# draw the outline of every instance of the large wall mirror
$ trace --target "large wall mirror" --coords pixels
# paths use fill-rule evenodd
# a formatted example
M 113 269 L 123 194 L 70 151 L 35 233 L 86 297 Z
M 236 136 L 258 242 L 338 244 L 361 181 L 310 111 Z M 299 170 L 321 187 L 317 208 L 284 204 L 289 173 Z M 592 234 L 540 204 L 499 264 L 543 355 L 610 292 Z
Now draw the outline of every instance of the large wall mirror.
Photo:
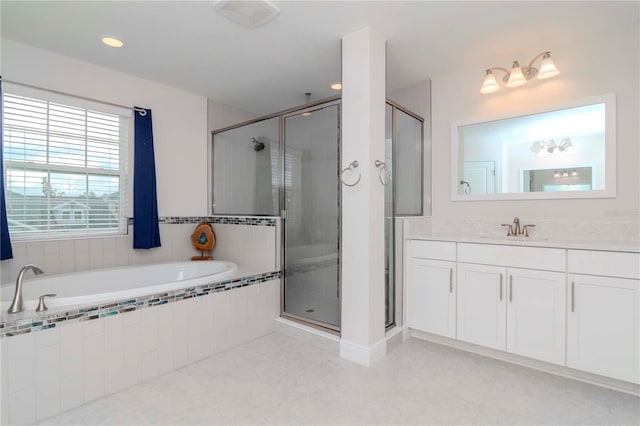
M 451 124 L 451 143 L 452 201 L 482 200 L 527 199 L 595 198 L 616 197 L 615 130 L 615 95 L 609 94 L 537 110 L 525 115 L 460 121 Z

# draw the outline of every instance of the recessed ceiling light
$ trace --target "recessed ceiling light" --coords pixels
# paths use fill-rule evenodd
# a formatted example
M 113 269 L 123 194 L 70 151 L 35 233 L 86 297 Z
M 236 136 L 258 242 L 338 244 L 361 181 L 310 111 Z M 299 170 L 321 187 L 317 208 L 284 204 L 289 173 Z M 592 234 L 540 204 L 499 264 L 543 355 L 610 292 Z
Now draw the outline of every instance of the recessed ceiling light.
M 102 43 L 110 47 L 118 48 L 123 46 L 124 44 L 120 39 L 110 36 L 103 36 L 101 39 Z
M 342 88 L 342 84 L 340 83 L 334 83 L 330 85 L 331 89 L 336 90 L 341 90 Z

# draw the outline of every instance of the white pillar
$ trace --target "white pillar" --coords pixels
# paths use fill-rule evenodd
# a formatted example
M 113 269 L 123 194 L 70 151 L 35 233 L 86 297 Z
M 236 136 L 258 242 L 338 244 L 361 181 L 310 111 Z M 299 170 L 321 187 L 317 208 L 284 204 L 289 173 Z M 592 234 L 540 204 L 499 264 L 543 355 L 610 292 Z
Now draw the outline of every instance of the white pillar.
M 375 160 L 385 161 L 385 40 L 368 27 L 342 38 L 342 169 L 356 159 L 359 163 L 359 168 L 345 174 L 344 179 L 351 184 L 361 174 L 361 181 L 354 187 L 342 187 L 342 299 L 340 355 L 344 358 L 368 367 L 386 354 L 385 330 L 384 221 L 384 189 L 378 178 L 378 171 L 374 165 Z

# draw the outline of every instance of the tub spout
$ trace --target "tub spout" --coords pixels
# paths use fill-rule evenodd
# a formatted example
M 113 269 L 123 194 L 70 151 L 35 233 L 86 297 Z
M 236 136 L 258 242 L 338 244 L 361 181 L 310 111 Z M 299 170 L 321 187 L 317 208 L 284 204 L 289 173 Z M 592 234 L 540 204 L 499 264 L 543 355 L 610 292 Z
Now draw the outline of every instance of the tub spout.
M 24 275 L 28 270 L 31 270 L 37 275 L 43 274 L 43 270 L 36 266 L 32 264 L 28 264 L 21 269 L 17 277 L 15 291 L 14 295 L 13 300 L 7 312 L 11 314 L 21 312 L 24 310 L 24 306 L 22 292 L 22 287 L 23 283 Z

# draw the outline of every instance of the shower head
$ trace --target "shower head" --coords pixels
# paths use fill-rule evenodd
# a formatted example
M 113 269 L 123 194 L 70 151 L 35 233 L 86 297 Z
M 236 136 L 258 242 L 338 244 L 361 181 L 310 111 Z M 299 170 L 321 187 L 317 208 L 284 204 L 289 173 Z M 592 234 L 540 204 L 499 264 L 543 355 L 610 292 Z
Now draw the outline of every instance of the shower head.
M 257 152 L 261 151 L 265 148 L 265 144 L 264 143 L 259 141 L 254 138 L 252 138 L 251 141 L 255 144 L 254 146 L 254 150 Z

